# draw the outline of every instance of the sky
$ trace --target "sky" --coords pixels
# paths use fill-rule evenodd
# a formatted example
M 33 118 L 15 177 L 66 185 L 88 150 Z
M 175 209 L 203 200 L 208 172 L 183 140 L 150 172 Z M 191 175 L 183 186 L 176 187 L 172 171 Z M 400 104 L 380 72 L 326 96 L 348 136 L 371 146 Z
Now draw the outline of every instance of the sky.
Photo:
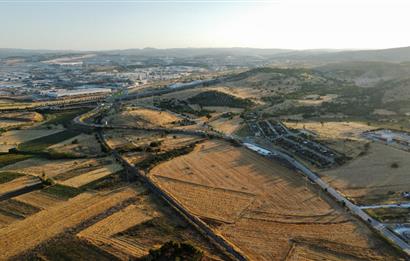
M 0 48 L 95 50 L 127 49 L 134 48 L 235 47 L 301 49 L 375 49 L 410 46 L 410 1 L 404 0 L 246 0 L 132 0 L 0 0 Z

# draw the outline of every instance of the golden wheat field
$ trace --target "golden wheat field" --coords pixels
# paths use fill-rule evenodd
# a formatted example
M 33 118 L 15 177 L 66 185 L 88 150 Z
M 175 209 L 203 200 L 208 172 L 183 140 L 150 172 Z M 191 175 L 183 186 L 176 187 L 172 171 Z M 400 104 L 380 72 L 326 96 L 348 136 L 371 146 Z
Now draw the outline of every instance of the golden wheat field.
M 397 260 L 395 253 L 387 244 L 376 238 L 367 228 L 330 201 L 318 190 L 304 180 L 300 174 L 283 167 L 276 162 L 262 157 L 244 148 L 238 148 L 219 141 L 209 141 L 198 145 L 192 153 L 172 159 L 153 168 L 149 175 L 156 183 L 191 211 L 206 220 L 211 220 L 215 230 L 242 251 L 252 260 L 284 260 L 292 247 L 292 240 L 315 240 L 323 249 L 328 241 L 333 247 L 330 252 L 340 255 L 349 252 L 352 258 L 370 260 Z M 318 248 L 306 254 L 314 260 L 314 256 L 332 255 Z M 209 199 L 215 203 L 210 205 Z
M 78 188 L 92 182 L 103 178 L 119 171 L 122 170 L 122 166 L 120 164 L 114 163 L 113 164 L 105 165 L 93 170 L 84 173 L 73 177 L 63 181 L 59 182 L 61 184 L 67 186 Z
M 17 178 L 6 183 L 4 183 L 0 184 L 0 195 L 1 195 L 17 190 L 22 189 L 22 188 L 37 184 L 41 182 L 37 177 L 31 176 L 24 176 Z
M 136 197 L 138 193 L 131 189 L 124 189 L 116 192 L 104 193 L 84 193 L 65 202 L 59 204 L 37 213 L 21 221 L 13 223 L 6 227 L 0 229 L 0 247 L 2 250 L 0 253 L 0 259 L 4 260 L 12 257 L 30 249 L 43 242 L 63 232 L 67 229 L 74 227 L 84 221 L 104 212 L 108 209 Z

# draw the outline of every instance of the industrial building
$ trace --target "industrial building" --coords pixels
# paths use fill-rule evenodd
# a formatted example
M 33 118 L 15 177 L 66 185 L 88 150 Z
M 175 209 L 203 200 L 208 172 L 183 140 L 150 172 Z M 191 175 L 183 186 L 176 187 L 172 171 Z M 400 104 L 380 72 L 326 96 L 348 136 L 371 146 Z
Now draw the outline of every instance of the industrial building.
M 111 89 L 107 88 L 90 88 L 86 89 L 77 89 L 69 90 L 61 89 L 41 92 L 42 95 L 47 96 L 53 98 L 74 97 L 72 96 L 81 96 L 93 94 L 106 94 L 111 93 Z

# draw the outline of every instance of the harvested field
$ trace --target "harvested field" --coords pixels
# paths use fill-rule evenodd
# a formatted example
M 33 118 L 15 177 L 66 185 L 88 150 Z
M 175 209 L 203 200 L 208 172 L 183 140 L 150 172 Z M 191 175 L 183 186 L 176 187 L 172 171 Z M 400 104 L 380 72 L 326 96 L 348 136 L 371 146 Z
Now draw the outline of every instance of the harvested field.
M 3 249 L 0 253 L 0 259 L 7 259 L 16 255 L 20 254 L 33 248 L 39 244 L 58 235 L 68 228 L 74 227 L 91 218 L 106 211 L 110 208 L 118 205 L 128 200 L 134 199 L 139 194 L 132 189 L 128 188 L 116 192 L 100 194 L 94 193 L 84 193 L 67 201 L 45 210 L 39 212 L 19 222 L 14 223 L 4 228 L 0 229 L 0 249 Z
M 365 131 L 375 129 L 375 127 L 369 126 L 363 123 L 359 122 L 324 122 L 323 125 L 319 122 L 297 122 L 299 123 L 291 122 L 284 122 L 287 127 L 298 129 L 303 129 L 303 126 L 307 130 L 311 131 L 319 135 L 320 138 L 325 139 L 341 139 L 345 138 L 356 139 L 364 139 L 360 135 Z
M 67 179 L 91 170 L 92 168 L 96 168 L 99 166 L 112 163 L 113 159 L 109 158 L 93 159 L 87 159 L 65 160 L 66 159 L 58 160 L 51 160 L 39 158 L 33 158 L 15 163 L 2 168 L 1 171 L 10 171 L 30 175 L 41 176 L 45 175 L 46 177 L 60 179 L 60 180 L 65 178 Z
M 29 158 L 33 156 L 29 155 L 17 154 L 10 153 L 6 153 L 8 154 L 1 154 L 0 157 L 0 167 L 4 167 L 4 166 L 18 162 Z
M 11 128 L 26 126 L 30 125 L 36 122 L 40 122 L 44 120 L 44 117 L 40 114 L 36 112 L 14 112 L 10 113 L 2 113 L 0 116 L 0 128 L 6 129 Z
M 119 114 L 107 117 L 110 124 L 117 125 L 125 125 L 130 126 L 151 128 L 158 127 L 169 127 L 174 125 L 182 119 L 178 117 L 171 113 L 164 111 L 157 110 L 144 108 L 134 108 L 127 110 L 123 111 Z
M 381 144 L 375 143 L 371 143 L 367 154 L 356 159 L 348 164 L 332 170 L 321 172 L 320 175 L 331 185 L 353 200 L 360 204 L 368 205 L 369 204 L 378 204 L 394 202 L 398 200 L 402 201 L 400 193 L 404 191 L 408 191 L 410 184 L 410 178 L 408 170 L 410 169 L 410 153 Z M 392 163 L 397 163 L 399 167 L 393 168 Z
M 40 209 L 46 209 L 56 205 L 62 202 L 62 200 L 57 197 L 51 195 L 47 193 L 45 193 L 41 191 L 34 191 L 32 192 L 23 194 L 14 198 L 16 200 L 33 206 Z
M 228 223 L 233 223 L 246 208 L 248 208 L 255 198 L 255 195 L 248 193 L 199 185 L 194 183 L 190 183 L 179 180 L 159 176 L 155 176 L 155 178 L 162 188 L 168 191 L 174 191 L 173 195 L 185 206 L 193 213 L 198 216 L 217 221 Z M 192 201 L 197 197 L 198 201 Z
M 8 131 L 0 135 L 0 144 L 5 145 L 11 145 L 16 146 L 22 143 L 36 139 L 46 136 L 54 134 L 62 131 L 62 129 L 31 129 L 27 130 L 18 130 Z
M 7 199 L 9 200 L 0 201 L 0 213 L 4 215 L 10 216 L 19 219 L 23 219 L 33 214 L 37 213 L 40 209 L 28 204 L 12 199 Z
M 0 229 L 9 225 L 12 223 L 16 222 L 16 221 L 20 220 L 19 218 L 12 216 L 0 213 Z
M 243 120 L 238 116 L 233 117 L 232 119 L 221 117 L 216 120 L 210 122 L 209 125 L 213 127 L 213 128 L 226 134 L 230 135 L 234 133 L 240 129 L 243 125 Z
M 136 205 L 131 205 L 126 208 L 108 217 L 88 228 L 82 231 L 78 235 L 78 237 L 84 239 L 108 252 L 123 258 L 128 256 L 137 257 L 143 256 L 148 252 L 144 248 L 137 245 L 127 243 L 127 242 L 115 237 L 116 234 L 124 231 L 136 225 L 153 218 L 151 215 Z
M 201 216 L 205 221 L 210 222 L 216 231 L 241 250 L 252 260 L 284 260 L 292 246 L 292 240 L 300 239 L 318 242 L 319 247 L 333 246 L 332 251 L 338 255 L 343 255 L 348 249 L 351 256 L 358 259 L 377 260 L 398 260 L 397 253 L 388 245 L 376 237 L 370 230 L 330 201 L 319 191 L 304 180 L 301 175 L 280 165 L 276 162 L 262 157 L 244 148 L 234 147 L 224 142 L 216 141 L 209 141 L 197 146 L 192 153 L 172 159 L 153 168 L 149 175 L 157 184 L 194 213 Z M 216 204 L 209 204 L 210 198 Z M 313 261 L 315 254 L 309 254 Z M 225 191 L 218 196 L 219 191 Z M 249 200 L 242 195 L 248 195 Z M 216 202 L 218 197 L 221 204 Z M 238 193 L 242 196 L 237 199 Z
M 0 172 L 0 184 L 8 182 L 19 177 L 23 176 L 22 174 L 11 172 Z
M 155 196 L 144 191 L 139 197 L 138 202 L 132 204 L 120 211 L 115 213 L 108 217 L 78 233 L 78 237 L 123 260 L 127 260 L 142 257 L 148 254 L 149 250 L 157 248 L 166 242 L 172 240 L 178 242 L 188 242 L 198 247 L 205 252 L 207 256 L 213 258 L 210 260 L 222 260 L 218 256 L 219 251 L 215 249 L 189 226 L 165 204 Z
M 59 182 L 63 185 L 78 188 L 94 181 L 95 181 L 122 170 L 122 166 L 116 163 L 113 164 L 107 165 L 106 165 L 97 169 L 77 176 L 61 182 Z
M 14 179 L 13 180 L 6 183 L 0 184 L 0 195 L 2 195 L 27 187 L 41 183 L 40 179 L 36 177 L 32 176 L 22 176 L 22 177 Z
M 101 155 L 102 151 L 101 150 L 101 145 L 97 141 L 94 135 L 81 134 L 79 135 L 59 143 L 51 146 L 47 148 L 48 151 L 67 154 L 78 156 L 91 156 L 95 157 L 96 156 Z

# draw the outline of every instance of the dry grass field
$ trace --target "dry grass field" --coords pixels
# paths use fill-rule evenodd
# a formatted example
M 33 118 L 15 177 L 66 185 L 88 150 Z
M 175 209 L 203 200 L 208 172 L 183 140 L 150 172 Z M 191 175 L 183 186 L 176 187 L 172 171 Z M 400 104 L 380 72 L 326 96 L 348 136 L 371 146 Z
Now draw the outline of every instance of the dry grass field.
M 122 166 L 119 164 L 115 163 L 113 164 L 105 165 L 94 170 L 87 172 L 66 180 L 59 182 L 61 184 L 67 186 L 78 188 L 92 182 L 103 178 L 119 171 L 122 170 Z
M 22 143 L 42 137 L 57 133 L 62 131 L 62 129 L 28 129 L 26 130 L 18 130 L 8 131 L 0 134 L 0 144 L 5 145 L 11 145 L 16 146 Z
M 1 170 L 6 171 L 10 171 L 29 175 L 40 176 L 45 175 L 50 178 L 52 178 L 56 176 L 67 172 L 83 166 L 95 165 L 97 161 L 96 159 L 84 159 L 68 160 L 64 159 L 60 160 L 52 160 L 37 158 L 33 158 L 22 161 L 3 167 Z
M 234 133 L 240 129 L 243 125 L 243 120 L 238 116 L 236 116 L 231 119 L 222 117 L 220 117 L 212 122 L 212 119 L 209 123 L 210 127 L 211 126 L 215 129 L 229 135 Z
M 102 154 L 100 143 L 99 145 L 94 135 L 81 134 L 79 135 L 48 147 L 48 151 L 61 153 L 65 153 L 77 156 L 92 156 L 94 157 Z
M 3 249 L 0 253 L 0 259 L 4 260 L 22 253 L 31 249 L 45 241 L 54 237 L 62 233 L 68 229 L 74 227 L 87 220 L 94 217 L 99 214 L 103 213 L 109 209 L 126 201 L 135 199 L 138 194 L 135 190 L 127 188 L 116 192 L 104 193 L 84 193 L 76 197 L 62 203 L 39 212 L 21 221 L 13 223 L 6 227 L 0 228 L 0 249 Z
M 315 257 L 322 256 L 326 261 L 333 256 L 349 255 L 351 260 L 398 260 L 395 251 L 377 237 L 367 228 L 330 201 L 314 187 L 310 185 L 299 174 L 243 148 L 234 147 L 226 143 L 217 141 L 210 141 L 198 145 L 192 153 L 172 159 L 153 168 L 149 175 L 155 182 L 190 210 L 212 224 L 216 232 L 220 234 L 246 254 L 252 260 L 284 260 L 292 249 L 294 240 L 315 242 L 318 247 L 307 251 L 306 260 L 321 260 Z
M 144 190 L 141 190 L 138 201 L 90 226 L 76 234 L 78 238 L 94 245 L 108 253 L 122 260 L 132 260 L 136 258 L 140 258 L 148 254 L 150 249 L 154 249 L 159 247 L 166 242 L 171 240 L 179 242 L 188 242 L 204 251 L 209 260 L 221 260 L 217 251 L 178 216 L 161 200 Z
M 358 157 L 361 153 L 365 151 L 364 145 L 370 143 L 360 135 L 365 131 L 375 129 L 375 127 L 370 126 L 361 122 L 324 122 L 323 125 L 319 122 L 305 122 L 284 122 L 286 126 L 291 128 L 305 130 L 312 132 L 317 135 L 317 139 L 323 142 L 333 149 L 353 158 Z
M 397 201 L 398 200 L 402 201 L 400 193 L 409 189 L 410 185 L 410 177 L 409 173 L 410 165 L 410 153 L 381 144 L 375 143 L 371 143 L 368 151 L 366 154 L 343 166 L 332 170 L 321 172 L 321 176 L 334 187 L 344 194 L 360 204 L 377 204 Z M 394 168 L 390 165 L 397 163 L 398 167 Z
M 0 184 L 0 195 L 1 195 L 17 190 L 21 189 L 28 186 L 34 185 L 40 183 L 40 181 L 37 177 L 31 176 L 24 176 L 12 180 L 6 183 L 4 183 Z
M 147 211 L 136 205 L 130 205 L 124 209 L 110 216 L 80 232 L 77 236 L 82 239 L 84 239 L 91 243 L 120 258 L 135 257 L 139 257 L 143 256 L 147 253 L 147 249 L 136 244 L 131 244 L 125 240 L 120 239 L 115 235 L 155 217 L 155 213 L 146 213 Z
M 31 205 L 40 209 L 46 209 L 56 205 L 62 202 L 62 200 L 58 198 L 47 193 L 45 193 L 41 191 L 34 191 L 32 192 L 26 193 L 16 197 L 14 199 L 21 202 Z
M 159 127 L 170 127 L 174 125 L 182 119 L 173 114 L 165 111 L 144 108 L 140 108 L 131 108 L 121 112 L 107 117 L 108 123 L 115 125 L 125 125 L 129 126 L 150 128 Z
M 2 113 L 0 116 L 0 128 L 4 128 L 5 129 L 18 127 L 27 126 L 37 122 L 40 122 L 44 120 L 44 118 L 40 113 L 34 112 L 14 112 L 10 113 Z

